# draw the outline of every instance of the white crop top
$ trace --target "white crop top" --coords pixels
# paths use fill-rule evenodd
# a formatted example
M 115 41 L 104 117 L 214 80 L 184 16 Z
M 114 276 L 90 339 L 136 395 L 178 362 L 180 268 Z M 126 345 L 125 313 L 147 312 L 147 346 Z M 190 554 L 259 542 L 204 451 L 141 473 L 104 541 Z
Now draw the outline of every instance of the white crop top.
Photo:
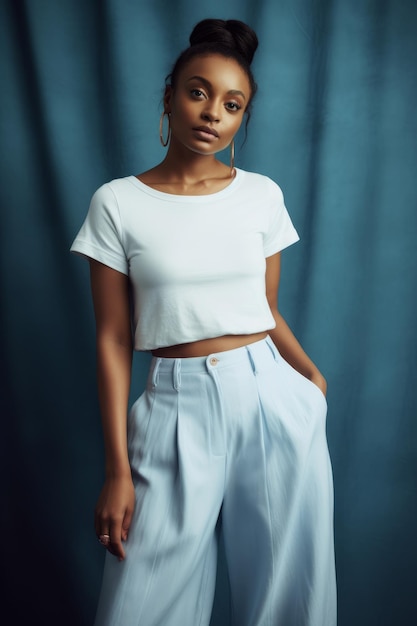
M 134 346 L 136 350 L 148 350 L 230 334 L 249 334 L 271 329 L 275 324 L 265 294 L 265 258 L 298 241 L 298 235 L 288 215 L 280 188 L 269 177 L 236 169 L 236 176 L 227 188 L 215 193 L 201 196 L 174 195 L 155 190 L 141 182 L 134 176 L 117 179 L 103 185 L 93 195 L 87 216 L 71 247 L 72 252 L 94 259 L 118 271 L 129 275 L 132 287 L 134 310 Z

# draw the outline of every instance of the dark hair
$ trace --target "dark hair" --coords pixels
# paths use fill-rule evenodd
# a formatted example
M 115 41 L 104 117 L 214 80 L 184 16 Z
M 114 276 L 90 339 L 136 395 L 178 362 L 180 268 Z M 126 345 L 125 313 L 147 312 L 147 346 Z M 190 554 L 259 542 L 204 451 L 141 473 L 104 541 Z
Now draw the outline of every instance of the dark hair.
M 191 45 L 181 52 L 166 80 L 175 88 L 178 76 L 183 67 L 193 58 L 200 55 L 217 54 L 236 60 L 245 72 L 249 80 L 251 89 L 251 96 L 246 109 L 248 123 L 250 115 L 250 106 L 257 89 L 256 83 L 250 66 L 258 45 L 258 39 L 254 30 L 244 23 L 238 20 L 204 19 L 195 25 L 189 39 Z

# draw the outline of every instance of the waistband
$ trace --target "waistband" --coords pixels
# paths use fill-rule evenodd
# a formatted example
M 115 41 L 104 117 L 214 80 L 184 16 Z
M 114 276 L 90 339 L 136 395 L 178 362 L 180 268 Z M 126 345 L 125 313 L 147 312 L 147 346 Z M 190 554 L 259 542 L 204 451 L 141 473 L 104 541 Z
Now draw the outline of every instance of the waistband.
M 173 381 L 179 380 L 181 374 L 192 373 L 207 373 L 213 370 L 217 370 L 243 362 L 249 362 L 255 374 L 265 363 L 265 358 L 270 359 L 272 356 L 276 361 L 279 357 L 279 354 L 269 335 L 266 338 L 244 346 L 230 350 L 212 353 L 206 356 L 198 357 L 176 358 L 153 357 L 151 361 L 149 381 L 153 386 L 157 385 L 158 374 L 173 372 Z M 178 387 L 175 383 L 173 387 Z

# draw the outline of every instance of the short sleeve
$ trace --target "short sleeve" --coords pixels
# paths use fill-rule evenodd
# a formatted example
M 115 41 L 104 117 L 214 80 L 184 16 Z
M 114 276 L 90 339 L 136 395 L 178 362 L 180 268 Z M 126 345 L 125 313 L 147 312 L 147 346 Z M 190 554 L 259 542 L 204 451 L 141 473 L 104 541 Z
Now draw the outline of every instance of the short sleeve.
M 124 274 L 128 275 L 128 263 L 123 244 L 123 233 L 119 210 L 116 198 L 108 182 L 97 190 L 92 197 L 87 215 L 70 249 L 72 253 L 96 260 Z
M 285 205 L 282 191 L 279 186 L 270 179 L 267 179 L 269 184 L 268 204 L 269 216 L 269 227 L 264 236 L 264 254 L 266 258 L 286 248 L 299 240 L 298 234 L 292 222 Z

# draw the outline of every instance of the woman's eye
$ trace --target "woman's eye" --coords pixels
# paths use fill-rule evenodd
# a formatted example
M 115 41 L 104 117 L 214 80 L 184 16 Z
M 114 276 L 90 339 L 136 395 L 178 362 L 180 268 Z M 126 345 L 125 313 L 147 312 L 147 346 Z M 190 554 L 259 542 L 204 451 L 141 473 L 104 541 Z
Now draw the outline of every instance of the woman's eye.
M 228 102 L 226 106 L 229 110 L 233 111 L 237 111 L 241 109 L 241 107 L 238 103 L 232 102 Z
M 192 95 L 196 97 L 202 97 L 204 95 L 202 91 L 198 89 L 192 89 L 191 92 Z

